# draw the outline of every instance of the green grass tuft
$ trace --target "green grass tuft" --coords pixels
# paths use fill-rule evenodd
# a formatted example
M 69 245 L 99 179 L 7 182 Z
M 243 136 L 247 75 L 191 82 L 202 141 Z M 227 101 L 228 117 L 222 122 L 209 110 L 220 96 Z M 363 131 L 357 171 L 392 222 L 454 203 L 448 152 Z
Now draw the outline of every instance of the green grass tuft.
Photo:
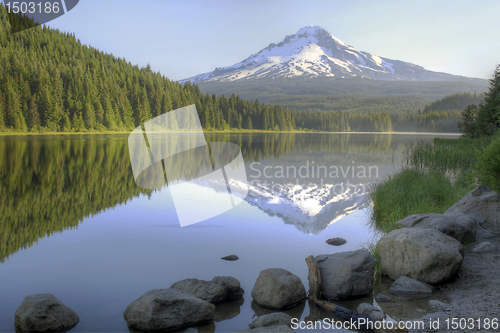
M 372 187 L 371 196 L 374 203 L 373 215 L 376 226 L 387 233 L 395 228 L 394 223 L 409 215 L 424 213 L 437 213 L 441 214 L 476 186 L 476 171 L 475 167 L 482 150 L 490 142 L 491 138 L 474 139 L 466 138 L 458 139 L 435 139 L 433 144 L 420 143 L 408 147 L 404 154 L 404 166 L 400 172 L 377 184 Z

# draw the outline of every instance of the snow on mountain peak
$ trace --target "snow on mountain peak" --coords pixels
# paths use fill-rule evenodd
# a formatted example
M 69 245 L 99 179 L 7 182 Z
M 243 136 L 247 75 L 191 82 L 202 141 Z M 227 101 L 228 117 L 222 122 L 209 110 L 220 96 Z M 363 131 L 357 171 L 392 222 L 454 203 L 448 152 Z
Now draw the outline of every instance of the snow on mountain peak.
M 182 81 L 200 82 L 205 81 L 233 81 L 246 79 L 270 77 L 275 78 L 314 77 L 322 76 L 339 78 L 356 77 L 391 80 L 415 80 L 419 79 L 418 75 L 428 75 L 433 72 L 425 71 L 422 67 L 400 61 L 383 58 L 357 49 L 343 42 L 318 25 L 312 25 L 301 28 L 296 34 L 286 36 L 280 43 L 273 43 L 239 63 L 227 67 L 217 68 L 212 72 L 199 75 Z

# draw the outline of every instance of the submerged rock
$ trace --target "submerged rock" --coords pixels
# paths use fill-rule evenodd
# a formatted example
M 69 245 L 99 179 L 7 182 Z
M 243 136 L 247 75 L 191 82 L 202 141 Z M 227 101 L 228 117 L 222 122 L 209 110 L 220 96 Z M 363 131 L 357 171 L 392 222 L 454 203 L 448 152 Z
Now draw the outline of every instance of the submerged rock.
M 229 261 L 235 261 L 239 259 L 239 257 L 238 256 L 233 254 L 234 255 L 229 255 L 221 258 L 221 259 Z
M 402 276 L 396 280 L 392 285 L 389 291 L 394 294 L 415 295 L 432 294 L 433 290 L 433 287 L 426 283 L 410 278 L 406 276 Z
M 80 318 L 78 316 L 72 309 L 65 305 L 53 295 L 48 293 L 44 294 L 38 294 L 26 296 L 20 306 L 15 313 L 15 326 L 21 331 L 26 333 L 35 332 L 49 332 L 67 329 L 69 329 L 77 324 Z
M 403 228 L 392 231 L 381 238 L 377 244 L 380 264 L 382 274 L 387 275 L 394 280 L 402 276 L 406 276 L 421 281 L 432 284 L 439 283 L 448 280 L 457 272 L 461 265 L 463 260 L 463 246 L 459 241 L 436 230 L 432 229 L 410 228 Z
M 257 303 L 261 306 L 276 309 L 282 309 L 290 307 L 305 300 L 306 296 L 305 288 L 298 276 L 286 270 L 278 268 L 271 268 L 261 271 L 251 292 L 252 296 Z
M 393 299 L 383 294 L 378 294 L 375 299 L 375 301 L 379 303 L 384 302 L 393 302 Z
M 476 222 L 474 218 L 465 214 L 443 214 L 427 213 L 425 214 L 419 214 L 411 215 L 397 222 L 396 225 L 408 228 L 428 228 L 435 229 L 443 233 L 456 239 L 463 244 L 474 242 L 476 238 Z
M 172 284 L 171 288 L 179 289 L 183 292 L 194 296 L 211 303 L 216 304 L 228 300 L 242 298 L 244 291 L 240 286 L 240 282 L 235 278 L 228 276 L 218 276 L 209 281 L 194 279 L 185 279 Z
M 362 303 L 358 306 L 357 311 L 358 313 L 363 314 L 377 320 L 382 320 L 385 318 L 385 314 L 383 310 L 372 305 L 368 303 Z
M 291 326 L 292 324 L 291 322 L 292 318 L 291 316 L 285 313 L 281 312 L 277 312 L 258 317 L 252 321 L 248 326 L 252 329 L 258 327 L 272 326 L 277 325 L 286 325 Z
M 259 327 L 252 329 L 245 330 L 233 332 L 234 333 L 293 333 L 294 331 L 287 325 L 272 325 L 274 326 L 269 326 Z
M 331 238 L 327 240 L 326 241 L 327 244 L 335 246 L 340 246 L 346 243 L 347 241 L 345 239 L 338 237 L 334 238 Z
M 205 324 L 214 320 L 215 305 L 193 296 L 182 292 L 179 289 L 169 288 L 167 289 L 155 289 L 148 291 L 129 305 L 124 313 L 124 317 L 129 327 L 144 331 L 163 331 L 178 329 L 189 326 Z
M 333 254 L 316 256 L 315 259 L 319 266 L 321 277 L 321 297 L 332 300 L 343 299 L 362 296 L 371 293 L 375 277 L 374 273 L 377 260 L 366 250 L 361 249 L 356 251 L 342 252 Z

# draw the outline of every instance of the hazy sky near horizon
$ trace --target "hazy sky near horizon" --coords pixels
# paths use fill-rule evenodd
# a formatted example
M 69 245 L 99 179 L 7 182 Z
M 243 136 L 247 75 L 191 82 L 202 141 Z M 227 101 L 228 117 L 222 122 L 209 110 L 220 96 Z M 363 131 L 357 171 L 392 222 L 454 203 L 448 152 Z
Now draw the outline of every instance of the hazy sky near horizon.
M 427 1 L 360 1 L 314 0 L 310 1 L 242 0 L 207 1 L 185 0 L 181 1 L 157 0 L 81 0 L 72 11 L 47 24 L 51 27 L 74 33 L 82 42 L 141 66 L 150 64 L 153 69 L 174 80 L 179 80 L 237 63 L 273 43 L 277 43 L 306 25 L 320 25 L 336 37 L 357 49 L 387 58 L 405 61 L 420 65 L 427 69 L 459 75 L 489 79 L 500 60 L 500 30 L 497 17 L 500 12 L 500 1 L 494 0 L 459 1 Z

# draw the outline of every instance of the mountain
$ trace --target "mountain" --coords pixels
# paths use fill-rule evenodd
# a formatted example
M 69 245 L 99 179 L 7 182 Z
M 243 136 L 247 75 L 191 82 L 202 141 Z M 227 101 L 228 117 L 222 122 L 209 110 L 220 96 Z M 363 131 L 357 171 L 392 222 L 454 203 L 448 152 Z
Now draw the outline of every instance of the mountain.
M 295 34 L 286 36 L 284 40 L 277 44 L 273 43 L 239 63 L 228 67 L 217 68 L 211 72 L 195 76 L 181 81 L 200 82 L 214 81 L 229 82 L 250 79 L 271 78 L 276 79 L 328 77 L 333 78 L 365 78 L 381 80 L 430 81 L 449 81 L 478 80 L 444 73 L 429 71 L 420 66 L 406 62 L 380 57 L 367 52 L 361 51 L 345 43 L 334 36 L 320 26 L 309 26 L 301 29 Z

